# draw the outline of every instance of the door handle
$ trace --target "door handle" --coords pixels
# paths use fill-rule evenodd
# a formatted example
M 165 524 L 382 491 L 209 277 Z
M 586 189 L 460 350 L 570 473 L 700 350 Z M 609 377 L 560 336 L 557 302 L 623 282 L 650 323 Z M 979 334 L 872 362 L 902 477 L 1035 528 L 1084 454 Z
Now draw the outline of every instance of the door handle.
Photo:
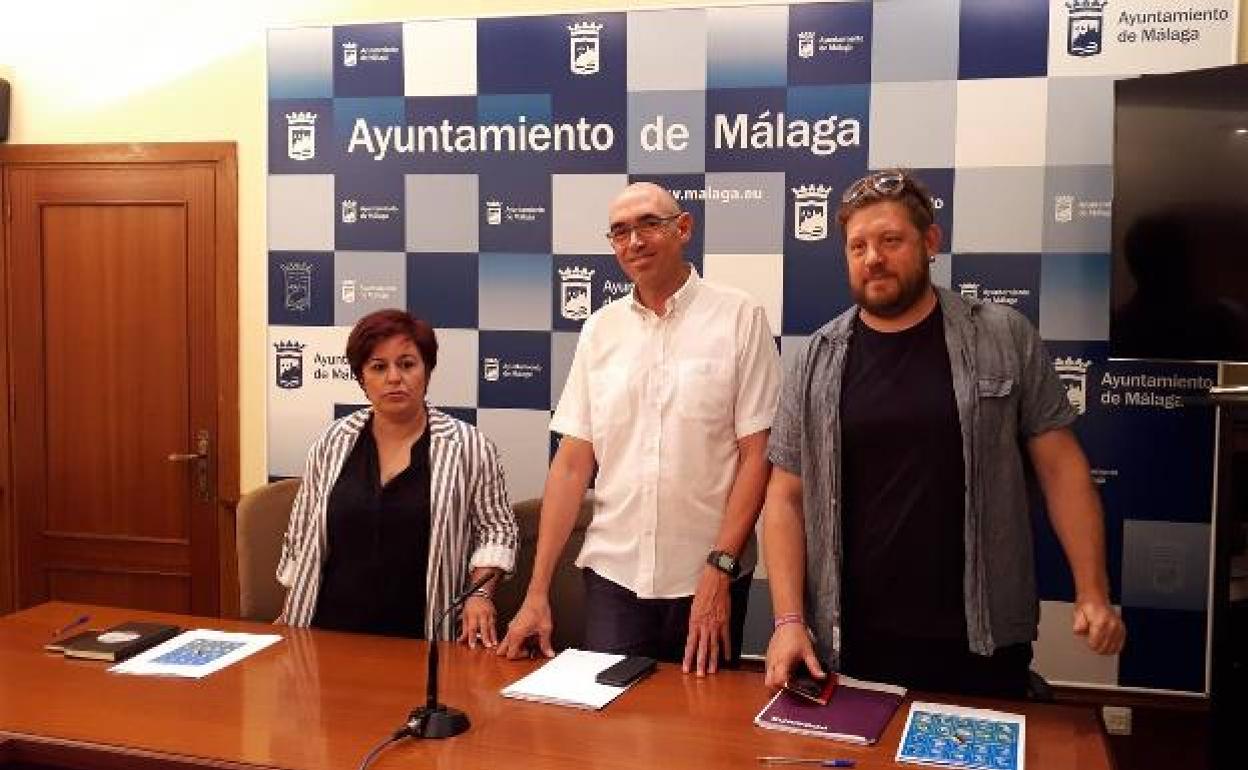
M 172 462 L 184 462 L 201 459 L 207 459 L 207 455 L 197 453 L 193 454 L 187 453 L 172 453 L 168 455 L 168 460 Z
M 209 432 L 205 429 L 199 429 L 196 434 L 196 453 L 170 453 L 166 458 L 171 462 L 194 462 L 194 468 L 196 488 L 201 500 L 206 503 L 211 501 L 208 473 L 210 446 Z

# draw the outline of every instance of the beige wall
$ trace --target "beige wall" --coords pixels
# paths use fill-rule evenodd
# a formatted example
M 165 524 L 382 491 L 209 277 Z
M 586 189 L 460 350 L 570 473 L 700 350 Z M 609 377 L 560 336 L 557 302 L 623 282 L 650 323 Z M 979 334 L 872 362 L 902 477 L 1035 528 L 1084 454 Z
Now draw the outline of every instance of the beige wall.
M 270 27 L 410 19 L 434 16 L 462 16 L 593 9 L 731 4 L 723 0 L 626 3 L 622 0 L 473 0 L 422 2 L 407 0 L 181 0 L 45 0 L 34 3 L 8 4 L 0 30 L 0 75 L 14 84 L 9 142 L 28 143 L 203 141 L 232 140 L 239 144 L 239 265 L 242 485 L 245 490 L 265 481 L 265 437 L 267 286 L 265 274 L 265 30 Z M 1239 59 L 1248 62 L 1248 14 L 1241 17 Z

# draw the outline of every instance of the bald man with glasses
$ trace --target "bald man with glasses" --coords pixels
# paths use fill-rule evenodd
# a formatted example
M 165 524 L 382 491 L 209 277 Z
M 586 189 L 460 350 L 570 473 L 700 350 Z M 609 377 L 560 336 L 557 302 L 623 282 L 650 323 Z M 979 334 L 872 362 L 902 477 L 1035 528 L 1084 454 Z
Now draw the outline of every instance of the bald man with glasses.
M 527 655 L 534 643 L 543 655 L 553 655 L 549 588 L 555 565 L 566 543 L 596 464 L 594 511 L 577 563 L 583 570 L 586 589 L 586 648 L 599 651 L 640 655 L 681 663 L 684 671 L 704 675 L 739 657 L 750 582 L 756 557 L 753 533 L 769 472 L 765 449 L 779 390 L 779 358 L 763 308 L 744 292 L 702 280 L 682 255 L 695 223 L 665 188 L 645 182 L 630 185 L 610 204 L 607 237 L 624 272 L 635 283 L 631 295 L 600 308 L 583 325 L 571 369 L 550 429 L 563 435 L 546 480 L 532 577 L 524 600 L 497 652 L 511 658 Z
M 819 330 L 786 372 L 768 452 L 773 468 L 762 519 L 775 626 L 767 655 L 766 682 L 781 687 L 799 661 L 822 678 L 823 664 L 851 676 L 936 691 L 1009 697 L 1026 696 L 1038 617 L 1025 463 L 1035 470 L 1050 519 L 1074 575 L 1074 630 L 1095 653 L 1116 654 L 1124 644 L 1125 628 L 1109 602 L 1102 511 L 1085 456 L 1069 427 L 1076 417 L 1037 332 L 1024 317 L 1009 307 L 969 299 L 932 285 L 928 267 L 941 243 L 929 192 L 919 180 L 897 169 L 865 176 L 847 188 L 838 212 L 855 306 Z

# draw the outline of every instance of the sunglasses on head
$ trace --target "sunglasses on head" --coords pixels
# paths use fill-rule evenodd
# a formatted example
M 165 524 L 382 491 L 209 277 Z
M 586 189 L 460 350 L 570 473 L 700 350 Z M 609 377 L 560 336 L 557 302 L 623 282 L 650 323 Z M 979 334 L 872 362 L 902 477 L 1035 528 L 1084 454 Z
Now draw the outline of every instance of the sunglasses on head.
M 842 203 L 852 203 L 864 195 L 873 192 L 882 196 L 891 197 L 897 195 L 905 188 L 907 181 L 905 174 L 896 170 L 878 172 L 867 176 L 854 183 L 847 188 L 842 196 Z

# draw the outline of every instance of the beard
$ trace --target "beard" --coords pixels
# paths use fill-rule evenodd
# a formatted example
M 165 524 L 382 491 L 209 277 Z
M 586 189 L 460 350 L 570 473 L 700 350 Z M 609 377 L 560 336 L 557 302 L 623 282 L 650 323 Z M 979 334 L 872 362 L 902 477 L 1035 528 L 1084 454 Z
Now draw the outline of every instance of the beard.
M 868 286 L 871 282 L 871 275 L 850 288 L 855 301 L 859 307 L 878 317 L 885 318 L 893 318 L 901 315 L 912 307 L 925 296 L 930 287 L 930 274 L 926 258 L 921 268 L 911 274 L 885 273 L 875 277 L 892 279 L 896 282 L 889 286 L 885 292 L 868 293 Z

